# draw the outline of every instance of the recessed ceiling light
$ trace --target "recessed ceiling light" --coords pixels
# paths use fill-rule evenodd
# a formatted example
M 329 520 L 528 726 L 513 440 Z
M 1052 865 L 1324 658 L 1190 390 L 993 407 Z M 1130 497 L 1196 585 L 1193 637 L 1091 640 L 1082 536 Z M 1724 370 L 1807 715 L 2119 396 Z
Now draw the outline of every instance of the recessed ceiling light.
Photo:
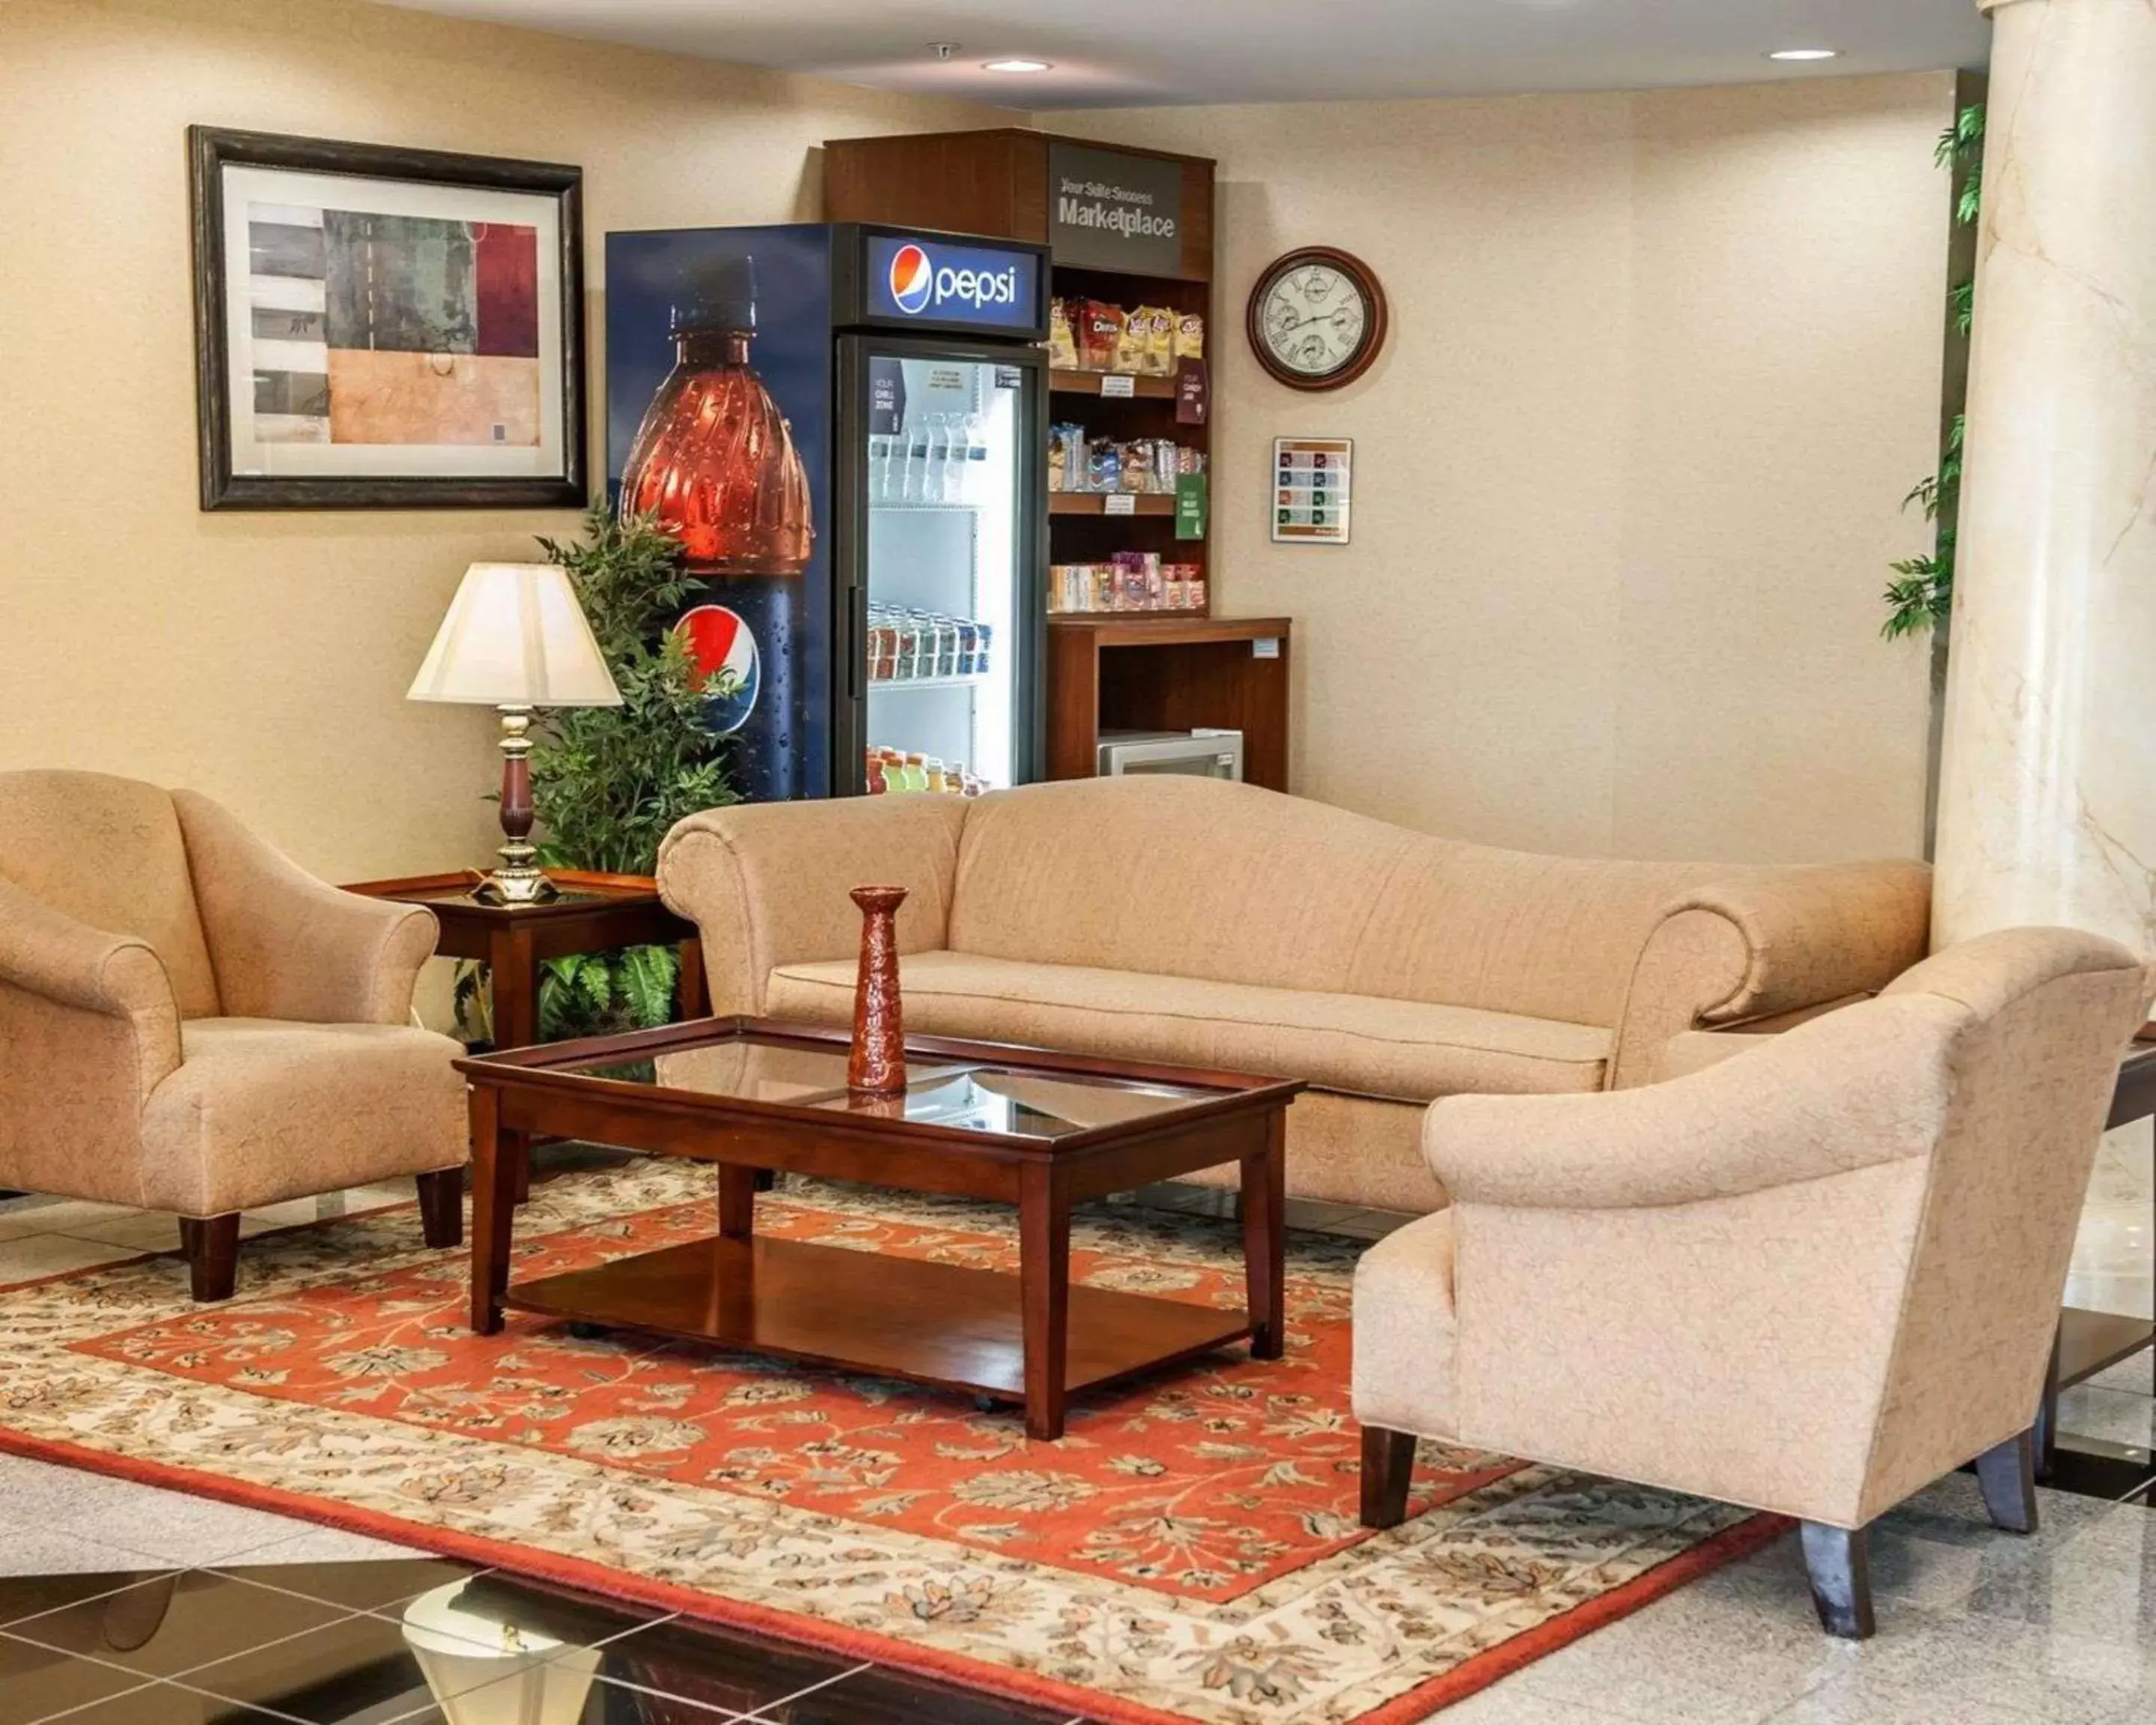
M 1794 62 L 1819 61 L 1837 58 L 1840 51 L 1829 48 L 1792 48 L 1769 52 L 1766 57 L 1777 61 Z
M 983 69 L 992 72 L 1007 74 L 1039 74 L 1052 69 L 1052 64 L 1043 60 L 1024 58 L 1009 58 L 985 62 Z

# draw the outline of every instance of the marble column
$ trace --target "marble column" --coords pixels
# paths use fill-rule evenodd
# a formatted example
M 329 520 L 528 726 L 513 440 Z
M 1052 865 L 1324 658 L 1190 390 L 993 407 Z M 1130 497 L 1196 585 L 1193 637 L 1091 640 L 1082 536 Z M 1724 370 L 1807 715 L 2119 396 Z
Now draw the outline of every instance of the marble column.
M 1933 944 L 1942 947 L 1996 927 L 2041 922 L 2083 927 L 2156 957 L 2156 0 L 1977 0 L 1994 23 L 1966 450 L 1939 786 Z M 2156 1301 L 2148 1235 L 2156 1153 L 2147 1121 L 2106 1135 L 2084 1210 L 2066 1291 L 2068 1304 L 2148 1315 Z M 2066 1430 L 2147 1443 L 2146 1357 L 2121 1369 L 2138 1394 L 2120 1390 L 2112 1374 L 2071 1394 L 2060 1414 Z
M 1942 947 L 1998 927 L 2055 922 L 2097 931 L 2156 957 L 2156 0 L 1978 0 L 1994 24 L 1963 493 L 1940 787 L 1933 942 Z

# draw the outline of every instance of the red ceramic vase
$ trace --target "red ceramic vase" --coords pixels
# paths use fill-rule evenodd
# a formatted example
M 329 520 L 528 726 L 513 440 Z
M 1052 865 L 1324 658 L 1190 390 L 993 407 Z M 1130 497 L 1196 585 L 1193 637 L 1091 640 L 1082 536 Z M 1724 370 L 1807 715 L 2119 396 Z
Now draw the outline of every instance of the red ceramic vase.
M 904 1091 L 906 1082 L 895 916 L 908 890 L 893 886 L 869 886 L 854 888 L 850 895 L 862 911 L 864 921 L 856 986 L 853 1031 L 848 1066 L 848 1086 L 853 1091 L 886 1095 Z

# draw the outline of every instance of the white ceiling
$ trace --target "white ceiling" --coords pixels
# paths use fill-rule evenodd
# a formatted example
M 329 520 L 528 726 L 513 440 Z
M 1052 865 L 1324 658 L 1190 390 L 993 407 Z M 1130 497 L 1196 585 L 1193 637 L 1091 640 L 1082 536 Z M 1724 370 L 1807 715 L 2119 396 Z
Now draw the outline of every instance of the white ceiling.
M 388 0 L 413 8 L 827 76 L 884 89 L 969 96 L 1021 109 L 1621 89 L 1983 65 L 1989 34 L 1971 0 Z M 1054 62 L 1052 72 L 1029 76 L 988 74 L 981 62 L 1020 54 Z M 1841 57 L 1816 64 L 1780 64 L 1763 57 L 1776 47 L 1836 47 Z M 930 44 L 958 44 L 948 62 L 939 62 Z

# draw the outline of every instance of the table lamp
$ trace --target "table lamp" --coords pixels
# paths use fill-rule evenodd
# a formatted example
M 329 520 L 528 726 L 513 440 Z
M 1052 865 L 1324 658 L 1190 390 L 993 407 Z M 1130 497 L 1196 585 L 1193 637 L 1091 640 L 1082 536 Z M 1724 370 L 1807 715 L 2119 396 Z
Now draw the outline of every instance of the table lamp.
M 557 891 L 533 861 L 529 726 L 534 707 L 619 706 L 623 701 L 564 568 L 551 564 L 475 563 L 469 567 L 408 695 L 408 699 L 495 706 L 501 716 L 501 861 L 473 896 L 494 904 L 531 904 L 554 897 Z

